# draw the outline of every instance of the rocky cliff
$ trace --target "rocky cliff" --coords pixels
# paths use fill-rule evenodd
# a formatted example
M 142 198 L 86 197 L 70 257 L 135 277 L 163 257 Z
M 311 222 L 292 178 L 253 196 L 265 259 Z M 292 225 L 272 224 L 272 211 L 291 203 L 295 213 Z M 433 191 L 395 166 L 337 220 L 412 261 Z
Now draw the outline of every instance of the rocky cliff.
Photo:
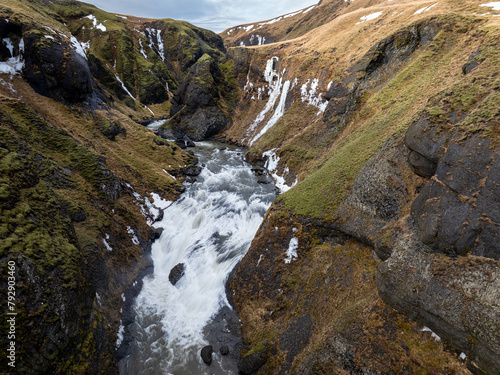
M 132 299 L 140 290 L 142 276 L 150 271 L 149 247 L 158 234 L 149 225 L 161 215 L 162 199 L 174 200 L 196 160 L 176 145 L 158 137 L 222 138 L 248 147 L 247 159 L 257 165 L 256 173 L 269 173 L 275 181 L 279 197 L 268 212 L 252 246 L 228 282 L 228 292 L 241 319 L 245 345 L 238 368 L 242 374 L 388 374 L 397 373 L 496 374 L 500 368 L 499 285 L 499 130 L 499 23 L 495 7 L 478 1 L 428 1 L 332 0 L 272 20 L 231 28 L 219 36 L 180 21 L 147 19 L 109 14 L 80 1 L 14 1 L 0 5 L 0 245 L 2 300 L 7 302 L 8 264 L 15 261 L 17 329 L 19 373 L 117 373 L 116 361 L 127 354 Z M 137 123 L 152 117 L 169 117 L 157 135 Z M 10 329 L 4 319 L 1 332 Z
M 147 20 L 109 14 L 87 4 L 74 1 L 16 1 L 0 4 L 0 254 L 2 275 L 0 279 L 3 311 L 7 311 L 9 264 L 14 264 L 15 292 L 13 308 L 17 319 L 15 327 L 16 368 L 9 368 L 6 354 L 0 361 L 2 369 L 11 373 L 77 374 L 118 373 L 117 360 L 126 354 L 130 338 L 128 327 L 133 321 L 131 305 L 142 284 L 142 277 L 151 271 L 150 245 L 160 234 L 149 225 L 161 217 L 165 200 L 174 200 L 183 189 L 181 184 L 196 162 L 193 156 L 137 123 L 147 117 L 168 117 L 173 94 L 188 75 L 187 70 L 207 53 L 216 57 L 223 54 L 222 40 L 215 34 L 184 23 L 170 20 Z M 10 325 L 4 318 L 1 324 L 2 332 L 9 332 Z M 1 346 L 5 355 L 7 335 L 2 335 Z
M 337 6 L 335 14 L 319 26 L 295 39 L 286 38 L 287 20 L 283 17 L 272 22 L 274 43 L 248 48 L 229 48 L 241 92 L 231 126 L 224 132 L 226 139 L 249 146 L 248 159 L 265 167 L 276 181 L 281 194 L 268 213 L 250 249 L 229 282 L 249 351 L 242 353 L 242 373 L 461 373 L 496 374 L 500 366 L 497 362 L 499 338 L 496 274 L 498 270 L 497 166 L 498 162 L 498 22 L 480 3 L 373 2 L 328 2 L 319 5 Z M 249 32 L 243 28 L 221 34 L 230 46 L 238 43 L 230 34 Z

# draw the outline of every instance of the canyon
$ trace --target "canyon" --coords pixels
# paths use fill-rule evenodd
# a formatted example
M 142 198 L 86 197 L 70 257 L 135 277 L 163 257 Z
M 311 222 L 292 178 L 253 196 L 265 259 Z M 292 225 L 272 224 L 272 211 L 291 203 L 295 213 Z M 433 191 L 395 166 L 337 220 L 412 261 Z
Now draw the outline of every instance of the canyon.
M 237 147 L 259 184 L 270 189 L 269 178 L 275 183 L 275 196 L 253 238 L 225 282 L 226 308 L 238 314 L 238 343 L 228 349 L 240 374 L 497 374 L 500 370 L 500 72 L 500 3 L 483 1 L 331 0 L 269 20 L 231 27 L 218 35 L 182 21 L 148 19 L 105 12 L 91 5 L 71 0 L 14 0 L 0 4 L 0 248 L 2 301 L 7 301 L 8 263 L 15 261 L 17 284 L 17 374 L 119 374 L 120 361 L 129 356 L 134 345 L 135 303 L 150 286 L 155 248 L 175 226 L 159 224 L 194 219 L 175 210 L 175 218 L 164 217 L 173 201 L 180 202 L 208 169 L 193 147 L 211 140 Z M 9 330 L 6 318 L 0 324 L 3 333 Z M 1 368 L 9 368 L 5 355 L 0 360 Z M 217 335 L 208 336 L 218 351 Z M 154 131 L 145 127 L 155 121 Z

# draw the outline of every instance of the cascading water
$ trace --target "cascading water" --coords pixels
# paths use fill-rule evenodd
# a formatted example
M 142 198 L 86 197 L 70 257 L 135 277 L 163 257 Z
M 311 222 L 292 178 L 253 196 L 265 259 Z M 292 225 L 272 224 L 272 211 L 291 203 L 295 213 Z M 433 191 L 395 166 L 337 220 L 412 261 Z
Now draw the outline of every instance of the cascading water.
M 133 341 L 130 355 L 121 361 L 121 374 L 170 374 L 174 375 L 201 374 L 233 374 L 235 369 L 219 354 L 214 352 L 214 360 L 209 368 L 200 358 L 200 349 L 208 343 L 204 335 L 210 322 L 220 309 L 228 304 L 225 292 L 225 282 L 229 274 L 246 253 L 267 210 L 275 197 L 274 185 L 259 183 L 251 168 L 242 158 L 241 150 L 233 148 L 221 148 L 219 143 L 202 142 L 197 144 L 196 155 L 205 167 L 195 183 L 189 185 L 181 198 L 165 210 L 163 220 L 154 225 L 165 229 L 160 238 L 153 244 L 152 253 L 154 273 L 144 279 L 143 287 L 135 303 L 136 321 L 132 328 Z M 174 286 L 169 280 L 170 271 L 179 263 L 185 264 L 185 273 Z

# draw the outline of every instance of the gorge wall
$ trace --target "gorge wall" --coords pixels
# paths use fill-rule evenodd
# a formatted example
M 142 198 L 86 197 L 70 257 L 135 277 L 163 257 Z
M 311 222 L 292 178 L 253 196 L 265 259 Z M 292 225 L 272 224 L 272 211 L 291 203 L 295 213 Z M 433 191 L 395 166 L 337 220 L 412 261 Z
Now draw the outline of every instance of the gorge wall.
M 279 196 L 268 212 L 249 251 L 228 281 L 228 293 L 241 319 L 244 345 L 238 370 L 244 374 L 414 374 L 496 374 L 500 366 L 499 286 L 500 202 L 499 22 L 498 11 L 478 1 L 428 1 L 331 0 L 275 19 L 234 27 L 218 35 L 181 21 L 144 19 L 107 13 L 81 2 L 14 0 L 0 6 L 0 220 L 2 301 L 7 301 L 7 263 L 16 261 L 18 329 L 18 359 L 18 373 L 117 373 L 116 361 L 126 355 L 133 298 L 140 292 L 142 277 L 152 269 L 148 253 L 152 241 L 160 235 L 149 226 L 162 215 L 162 207 L 184 190 L 182 183 L 196 172 L 194 156 L 184 150 L 186 142 L 214 137 L 249 147 L 246 159 L 254 164 L 257 173 L 269 173 L 275 180 Z M 156 134 L 143 127 L 153 117 L 167 120 Z M 175 144 L 159 137 L 178 139 Z
M 401 1 L 395 3 L 358 1 L 350 3 L 330 2 L 338 6 L 327 21 L 301 37 L 289 40 L 280 33 L 288 26 L 286 19 L 231 29 L 221 34 L 231 45 L 236 29 L 240 38 L 248 37 L 259 25 L 277 30 L 272 43 L 249 48 L 231 47 L 227 54 L 233 59 L 241 94 L 231 125 L 224 133 L 227 140 L 249 146 L 248 160 L 266 166 L 282 193 L 270 210 L 249 251 L 229 282 L 248 348 L 242 358 L 241 373 L 363 373 L 496 373 L 498 369 L 499 319 L 498 292 L 495 277 L 498 267 L 498 149 L 498 85 L 497 22 L 480 11 L 480 3 L 417 3 Z M 298 13 L 294 25 L 305 21 L 304 13 Z M 326 12 L 326 3 L 320 3 L 315 12 Z

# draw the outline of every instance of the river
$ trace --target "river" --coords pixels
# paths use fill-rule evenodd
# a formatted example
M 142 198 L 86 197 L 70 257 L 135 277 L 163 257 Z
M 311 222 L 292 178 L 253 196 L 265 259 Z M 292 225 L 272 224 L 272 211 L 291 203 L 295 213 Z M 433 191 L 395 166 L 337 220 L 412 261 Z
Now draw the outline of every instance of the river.
M 131 330 L 134 338 L 129 355 L 120 362 L 121 375 L 149 374 L 153 375 L 168 374 L 176 375 L 215 374 L 237 374 L 234 361 L 220 354 L 217 343 L 209 342 L 206 335 L 214 318 L 221 309 L 229 306 L 225 291 L 225 283 L 230 273 L 246 253 L 260 225 L 267 210 L 276 196 L 274 184 L 268 177 L 268 184 L 259 183 L 250 166 L 243 159 L 244 150 L 212 142 L 199 142 L 193 150 L 204 167 L 196 182 L 186 185 L 186 190 L 179 199 L 165 210 L 163 220 L 154 224 L 165 229 L 160 238 L 153 244 L 152 253 L 154 272 L 145 278 L 142 290 L 136 300 L 134 307 L 136 318 Z M 214 345 L 213 363 L 208 367 L 201 359 L 200 350 L 207 344 Z M 180 263 L 184 263 L 185 273 L 174 286 L 169 280 L 171 269 Z

